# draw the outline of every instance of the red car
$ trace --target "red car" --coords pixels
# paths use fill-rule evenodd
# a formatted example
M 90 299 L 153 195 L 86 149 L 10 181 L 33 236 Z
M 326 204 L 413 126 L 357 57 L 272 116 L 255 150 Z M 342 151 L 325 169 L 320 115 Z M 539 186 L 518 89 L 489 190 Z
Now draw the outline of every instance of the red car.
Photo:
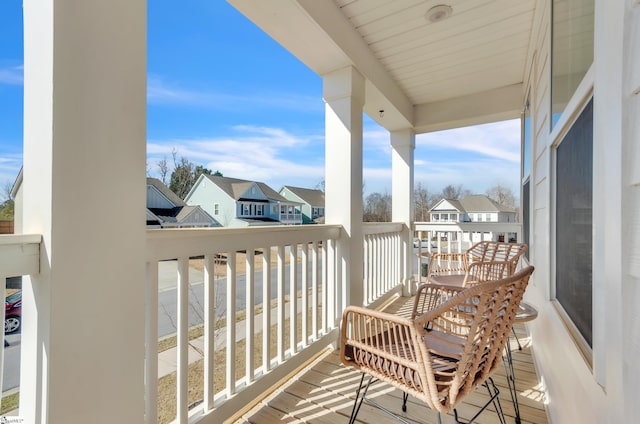
M 5 319 L 4 328 L 5 334 L 15 333 L 20 330 L 21 324 L 21 314 L 22 296 L 22 292 L 18 291 L 6 297 L 5 302 Z

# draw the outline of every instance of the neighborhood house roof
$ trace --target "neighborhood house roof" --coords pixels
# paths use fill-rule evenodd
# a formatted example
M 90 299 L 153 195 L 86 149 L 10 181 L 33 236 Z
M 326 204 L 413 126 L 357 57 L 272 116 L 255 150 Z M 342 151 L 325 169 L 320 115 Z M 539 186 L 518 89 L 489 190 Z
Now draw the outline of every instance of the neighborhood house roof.
M 215 184 L 228 195 L 234 199 L 240 201 L 244 200 L 259 201 L 256 199 L 248 199 L 243 197 L 252 186 L 256 185 L 268 199 L 278 202 L 287 203 L 293 203 L 288 200 L 264 183 L 220 176 L 206 175 L 204 176 Z
M 325 199 L 324 192 L 320 190 L 316 189 L 311 189 L 289 186 L 283 186 L 283 189 L 287 189 L 308 204 L 314 207 L 324 207 L 325 203 Z
M 515 212 L 515 210 L 511 207 L 499 204 L 485 195 L 469 195 L 460 200 L 450 199 L 443 199 L 434 206 L 430 211 L 443 210 L 437 208 L 445 201 L 452 205 L 457 210 L 461 212 L 473 213 L 476 212 Z
M 176 206 L 186 206 L 186 203 L 178 196 L 159 180 L 155 178 L 147 177 L 147 185 L 151 185 L 159 191 L 172 203 Z

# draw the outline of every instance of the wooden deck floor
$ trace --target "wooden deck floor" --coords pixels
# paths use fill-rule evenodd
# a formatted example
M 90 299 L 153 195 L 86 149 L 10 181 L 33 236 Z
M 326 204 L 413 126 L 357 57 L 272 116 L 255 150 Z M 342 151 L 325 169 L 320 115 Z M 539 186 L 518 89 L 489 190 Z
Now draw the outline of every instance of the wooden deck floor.
M 360 380 L 360 373 L 341 364 L 338 352 L 332 351 L 326 353 L 289 382 L 242 417 L 237 423 L 252 423 L 256 424 L 285 423 L 338 424 L 348 422 L 355 395 L 355 391 Z M 520 352 L 514 338 L 511 344 L 522 424 L 544 424 L 548 422 L 544 406 L 544 395 L 532 361 L 530 341 L 527 337 L 523 326 L 516 326 L 516 333 L 523 347 Z M 370 387 L 367 397 L 400 414 L 411 423 L 424 424 L 437 423 L 437 415 L 424 404 L 410 397 L 407 413 L 401 414 L 401 392 L 382 383 Z M 508 390 L 504 370 L 501 366 L 493 377 L 500 390 L 501 403 L 507 419 L 507 423 L 515 423 L 513 405 Z M 458 413 L 463 420 L 468 420 L 489 397 L 485 389 L 479 388 L 458 407 Z M 358 416 L 358 422 L 381 424 L 398 422 L 373 406 L 363 404 Z M 410 306 L 413 300 L 409 298 L 399 298 L 386 309 L 401 314 L 410 314 Z M 482 413 L 476 422 L 489 424 L 498 423 L 498 418 L 492 407 Z M 453 415 L 443 416 L 442 423 L 454 423 Z

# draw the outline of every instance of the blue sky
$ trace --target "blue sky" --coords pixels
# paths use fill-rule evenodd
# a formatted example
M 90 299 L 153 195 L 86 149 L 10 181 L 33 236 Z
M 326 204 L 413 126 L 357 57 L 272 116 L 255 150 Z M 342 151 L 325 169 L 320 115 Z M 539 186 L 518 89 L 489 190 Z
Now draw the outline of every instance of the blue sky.
M 307 68 L 224 1 L 193 0 L 176 7 L 175 1 L 153 0 L 148 2 L 148 81 L 147 164 L 149 175 L 158 176 L 157 162 L 166 156 L 170 163 L 172 150 L 196 163 L 221 172 L 226 176 L 265 182 L 277 190 L 284 184 L 314 188 L 324 177 L 324 109 L 321 78 Z M 448 184 L 459 184 L 476 193 L 482 193 L 496 182 L 508 186 L 518 195 L 520 138 L 519 121 L 511 121 L 416 136 L 415 179 L 432 191 L 438 191 Z M 22 0 L 3 0 L 0 4 L 0 188 L 13 182 L 22 163 L 22 97 L 23 87 Z M 391 193 L 391 153 L 388 133 L 365 116 L 364 159 L 365 192 Z

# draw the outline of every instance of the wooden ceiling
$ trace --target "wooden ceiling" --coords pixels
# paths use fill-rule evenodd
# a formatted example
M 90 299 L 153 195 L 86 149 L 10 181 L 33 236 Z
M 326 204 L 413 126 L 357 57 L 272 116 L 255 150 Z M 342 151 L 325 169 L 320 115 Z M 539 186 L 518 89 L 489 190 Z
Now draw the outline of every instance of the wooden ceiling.
M 227 0 L 317 73 L 321 75 L 349 65 L 355 66 L 367 78 L 367 96 L 365 112 L 389 129 L 410 125 L 420 132 L 518 117 L 524 95 L 524 83 L 530 67 L 537 5 L 542 3 L 538 0 Z M 428 10 L 437 5 L 450 5 L 452 13 L 448 18 L 434 23 L 427 18 Z M 378 119 L 375 112 L 385 108 L 385 121 Z

